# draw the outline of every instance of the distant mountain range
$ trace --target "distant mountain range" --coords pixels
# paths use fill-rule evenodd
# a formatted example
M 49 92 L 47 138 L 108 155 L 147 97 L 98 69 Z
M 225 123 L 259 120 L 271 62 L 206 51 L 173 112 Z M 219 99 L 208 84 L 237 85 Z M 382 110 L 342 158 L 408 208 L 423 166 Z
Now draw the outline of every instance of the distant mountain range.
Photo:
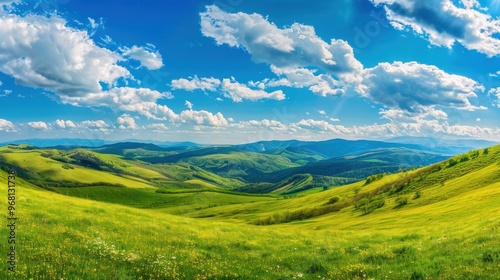
M 475 139 L 448 139 L 442 138 L 420 137 L 395 137 L 385 141 L 388 142 L 410 144 L 414 144 L 422 146 L 432 150 L 439 153 L 449 155 L 453 155 L 465 152 L 471 150 L 484 148 L 499 144 L 499 142 L 495 142 L 491 141 Z
M 143 144 L 151 144 L 161 148 L 184 147 L 216 147 L 219 149 L 229 147 L 228 151 L 233 150 L 265 153 L 279 149 L 287 149 L 291 151 L 318 153 L 328 157 L 332 157 L 345 155 L 352 153 L 358 154 L 363 151 L 367 151 L 376 148 L 387 148 L 402 147 L 439 153 L 445 155 L 453 155 L 465 152 L 472 149 L 484 148 L 498 144 L 498 142 L 474 139 L 451 139 L 424 137 L 408 137 L 397 137 L 382 141 L 333 139 L 324 141 L 311 141 L 289 140 L 282 141 L 276 140 L 264 141 L 260 141 L 252 143 L 232 145 L 203 145 L 187 141 L 178 142 L 131 139 L 118 141 L 112 141 L 99 139 L 67 138 L 40 139 L 38 138 L 8 141 L 0 143 L 0 145 L 15 144 L 28 144 L 34 146 L 43 148 L 48 147 L 71 148 L 82 147 L 95 148 L 110 145 L 124 143 L 128 145 L 132 143 Z M 156 150 L 151 145 L 149 150 Z
M 12 144 L 27 144 L 41 148 L 52 147 L 86 147 L 90 148 L 99 147 L 106 145 L 114 144 L 119 143 L 145 143 L 152 144 L 156 145 L 160 147 L 171 147 L 180 146 L 187 147 L 198 146 L 198 144 L 191 142 L 186 141 L 184 142 L 156 141 L 142 140 L 134 139 L 118 141 L 112 141 L 97 139 L 69 138 L 61 138 L 45 139 L 33 138 L 35 139 L 14 140 L 0 143 L 1 146 Z
M 445 160 L 451 156 L 475 149 L 493 146 L 493 142 L 478 140 L 450 140 L 427 138 L 411 138 L 405 137 L 382 141 L 333 139 L 324 141 L 265 141 L 236 145 L 201 145 L 190 142 L 161 142 L 143 143 L 134 140 L 114 143 L 101 140 L 77 139 L 36 139 L 13 141 L 6 144 L 28 144 L 24 145 L 3 147 L 11 152 L 0 156 L 0 162 L 17 166 L 20 171 L 33 180 L 51 184 L 49 175 L 40 177 L 37 171 L 24 167 L 20 158 L 15 161 L 11 160 L 12 151 L 29 150 L 41 156 L 40 161 L 49 157 L 54 166 L 61 164 L 62 168 L 75 168 L 71 164 L 97 170 L 115 173 L 121 176 L 138 176 L 142 180 L 146 179 L 159 185 L 176 183 L 184 186 L 185 182 L 225 188 L 234 188 L 240 192 L 261 193 L 277 192 L 290 193 L 328 185 L 336 186 L 362 180 L 374 174 L 392 173 L 428 165 Z

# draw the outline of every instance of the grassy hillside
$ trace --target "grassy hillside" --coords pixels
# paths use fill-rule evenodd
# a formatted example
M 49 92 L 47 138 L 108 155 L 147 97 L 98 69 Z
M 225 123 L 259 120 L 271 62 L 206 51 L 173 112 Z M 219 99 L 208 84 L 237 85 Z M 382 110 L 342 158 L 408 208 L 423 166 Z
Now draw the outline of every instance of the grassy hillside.
M 302 166 L 284 169 L 273 172 L 255 172 L 252 177 L 246 179 L 256 183 L 263 182 L 273 183 L 271 184 L 252 184 L 247 187 L 239 189 L 251 192 L 264 193 L 274 191 L 282 187 L 280 182 L 293 180 L 292 177 L 298 174 L 310 174 L 317 182 L 308 185 L 304 189 L 322 186 L 329 186 L 342 185 L 365 179 L 367 177 L 374 174 L 385 173 L 391 173 L 426 165 L 446 159 L 444 156 L 412 150 L 399 149 L 379 149 L 356 155 L 346 156 L 312 162 Z M 322 184 L 322 179 L 317 178 L 330 178 Z
M 16 204 L 18 223 L 16 242 L 18 265 L 16 274 L 7 274 L 6 261 L 0 263 L 0 279 L 276 279 L 497 279 L 500 266 L 500 146 L 483 150 L 473 151 L 424 168 L 397 174 L 370 177 L 357 183 L 291 199 L 240 195 L 213 191 L 174 193 L 165 188 L 163 193 L 150 192 L 142 198 L 130 188 L 130 193 L 113 193 L 118 187 L 108 187 L 109 193 L 102 193 L 103 189 L 77 188 L 78 196 L 92 195 L 109 198 L 109 202 L 101 202 L 49 192 L 21 179 L 17 179 Z M 0 189 L 0 209 L 7 209 L 7 187 Z M 165 197 L 165 204 L 156 204 L 148 209 L 138 209 L 155 202 L 157 195 Z M 0 181 L 7 185 L 7 174 L 0 170 Z M 8 228 L 0 227 L 0 234 L 6 237 Z M 2 242 L 2 251 L 7 252 L 7 243 Z
M 19 146 L 12 146 L 0 147 L 0 161 L 2 165 L 15 167 L 22 176 L 31 182 L 43 187 L 71 187 L 105 185 L 122 186 L 134 188 L 166 187 L 173 188 L 182 188 L 185 181 L 197 180 L 199 182 L 191 185 L 196 185 L 201 189 L 208 188 L 232 188 L 244 185 L 239 180 L 222 177 L 197 167 L 186 164 L 158 164 L 154 165 L 136 160 L 126 159 L 118 155 L 97 153 L 86 149 L 78 149 L 67 151 L 63 151 L 52 149 L 41 149 L 25 145 Z
M 32 150 L 14 149 L 3 147 L 0 150 L 0 162 L 10 166 L 14 166 L 19 172 L 23 176 L 33 182 L 43 183 L 48 186 L 65 183 L 67 186 L 73 183 L 84 184 L 91 184 L 120 185 L 132 188 L 148 188 L 152 187 L 147 181 L 138 177 L 124 176 L 120 176 L 116 174 L 99 170 L 96 170 L 73 164 L 59 161 L 50 157 L 60 153 L 56 150 Z
M 288 200 L 282 200 L 278 203 L 262 203 L 261 208 L 267 210 L 254 215 L 255 211 L 247 217 L 239 215 L 242 220 L 252 223 L 272 224 L 306 219 L 316 217 L 322 217 L 326 214 L 333 214 L 351 209 L 353 215 L 366 215 L 380 210 L 369 208 L 379 201 L 385 201 L 381 209 L 391 209 L 385 205 L 394 205 L 408 206 L 417 203 L 421 206 L 443 201 L 455 196 L 470 195 L 467 193 L 482 189 L 492 190 L 492 185 L 500 181 L 500 146 L 488 149 L 473 151 L 430 166 L 406 172 L 389 175 L 370 176 L 367 180 L 315 194 Z M 218 213 L 227 216 L 233 209 L 218 208 Z M 238 211 L 249 212 L 254 206 L 243 206 Z M 209 215 L 210 210 L 206 210 L 198 214 L 202 216 Z
M 186 162 L 222 176 L 231 177 L 238 177 L 245 178 L 252 177 L 254 173 L 273 172 L 293 167 L 298 167 L 300 165 L 291 161 L 290 159 L 279 155 L 262 154 L 253 152 L 232 152 L 228 154 L 213 154 L 202 156 L 183 159 L 181 162 Z
M 461 156 L 440 164 L 411 172 L 376 178 L 369 183 L 363 182 L 303 197 L 269 202 L 253 202 L 186 210 L 185 215 L 207 217 L 203 219 L 173 216 L 160 209 L 141 209 L 65 196 L 40 189 L 21 179 L 17 180 L 17 213 L 19 219 L 17 241 L 18 266 L 16 275 L 7 275 L 6 262 L 1 262 L 0 279 L 268 279 L 392 279 L 496 279 L 500 264 L 500 207 L 499 148 L 491 148 L 486 155 L 483 150 L 477 157 L 471 152 L 467 161 Z M 269 226 L 259 226 L 252 224 L 256 220 L 288 211 L 322 206 L 333 198 L 340 198 L 333 205 L 390 185 L 394 191 L 409 181 L 407 185 L 397 192 L 382 192 L 386 204 L 368 214 L 364 214 L 352 204 L 338 211 L 305 220 Z M 407 203 L 399 207 L 397 199 L 405 196 L 409 197 Z M 7 175 L 0 171 L 0 182 L 7 182 Z M 7 197 L 6 188 L 0 188 L 0 197 Z M 7 209 L 6 199 L 1 199 L 0 208 Z M 7 235 L 7 227 L 1 227 L 1 236 Z

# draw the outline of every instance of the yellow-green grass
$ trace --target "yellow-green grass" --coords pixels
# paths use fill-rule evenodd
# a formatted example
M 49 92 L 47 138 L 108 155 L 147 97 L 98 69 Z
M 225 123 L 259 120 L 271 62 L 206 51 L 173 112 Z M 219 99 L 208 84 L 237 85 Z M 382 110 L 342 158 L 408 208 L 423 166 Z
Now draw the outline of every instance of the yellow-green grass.
M 146 210 L 64 196 L 39 189 L 22 180 L 17 179 L 17 233 L 16 238 L 17 274 L 7 273 L 7 262 L 1 261 L 0 279 L 255 279 L 402 279 L 498 279 L 500 245 L 499 238 L 500 222 L 498 218 L 498 183 L 484 190 L 475 190 L 470 207 L 483 209 L 472 212 L 461 209 L 459 205 L 469 205 L 467 197 L 459 196 L 434 204 L 432 208 L 405 207 L 394 211 L 382 208 L 370 215 L 358 216 L 347 209 L 337 217 L 327 216 L 314 220 L 264 227 L 234 222 L 230 218 L 214 220 L 184 218 L 153 210 Z M 0 209 L 7 209 L 6 199 L 0 199 Z M 0 182 L 7 182 L 7 175 L 0 171 Z M 0 188 L 0 197 L 7 198 L 6 188 Z M 1 227 L 1 234 L 6 237 L 7 227 Z M 460 215 L 450 215 L 449 211 L 459 211 Z M 5 240 L 1 247 L 6 253 L 7 247 Z M 432 194 L 425 192 L 422 198 Z M 440 209 L 436 214 L 428 212 Z
M 212 184 L 208 182 L 197 179 L 190 179 L 192 180 L 188 180 L 184 181 L 184 183 L 193 185 L 198 186 L 200 186 L 204 188 L 214 189 L 218 189 L 219 187 L 218 185 Z
M 161 164 L 147 165 L 147 167 L 160 173 L 179 182 L 183 182 L 185 181 L 192 180 L 195 178 L 219 187 L 229 189 L 241 186 L 245 183 L 237 179 L 223 177 L 200 168 L 186 163 L 178 163 L 176 164 Z
M 73 154 L 78 153 L 87 154 L 95 158 L 107 166 L 124 171 L 144 179 L 153 180 L 164 180 L 168 178 L 156 171 L 143 167 L 144 163 L 140 163 L 136 161 L 123 159 L 123 157 L 118 155 L 107 154 L 103 154 L 83 149 L 77 149 L 64 154 L 63 152 L 62 156 L 65 157 L 71 156 Z
M 106 172 L 83 167 L 76 165 L 69 165 L 73 168 L 63 168 L 64 163 L 45 157 L 41 155 L 42 151 L 14 151 L 16 152 L 4 153 L 2 155 L 6 161 L 13 164 L 36 173 L 43 178 L 47 178 L 53 181 L 70 181 L 89 184 L 107 182 L 121 185 L 132 188 L 151 188 L 152 186 L 142 179 L 129 176 L 127 178 Z
M 261 202 L 254 205 L 240 205 L 233 207 L 226 206 L 213 209 L 206 209 L 193 213 L 188 213 L 190 217 L 229 216 L 234 212 L 238 213 L 235 217 L 247 222 L 252 222 L 260 219 L 264 219 L 278 215 L 282 215 L 300 211 L 307 211 L 324 207 L 332 197 L 337 197 L 342 201 L 350 201 L 358 195 L 368 194 L 386 186 L 396 189 L 398 182 L 408 180 L 408 186 L 401 191 L 395 193 L 388 190 L 373 197 L 385 200 L 386 205 L 381 209 L 374 210 L 377 212 L 388 211 L 392 215 L 397 212 L 395 200 L 405 198 L 409 203 L 403 207 L 410 208 L 415 206 L 422 207 L 430 207 L 429 212 L 435 212 L 432 208 L 434 203 L 442 202 L 454 197 L 461 196 L 467 197 L 482 191 L 491 189 L 495 182 L 500 182 L 500 163 L 496 160 L 500 154 L 500 147 L 494 147 L 488 155 L 483 155 L 465 162 L 450 167 L 447 162 L 440 163 L 433 166 L 398 174 L 387 175 L 369 184 L 363 181 L 342 187 L 333 188 L 329 190 L 292 199 L 284 199 L 277 202 Z M 341 210 L 340 214 L 349 212 L 351 216 L 345 216 L 347 222 L 357 215 L 363 215 L 358 211 L 354 211 L 354 207 L 350 206 Z M 339 220 L 339 212 L 324 216 L 328 219 L 332 216 Z M 420 199 L 413 200 L 417 191 L 424 193 Z M 441 166 L 438 172 L 435 167 Z M 370 214 L 366 217 L 370 220 Z M 313 220 L 322 219 L 318 217 Z
M 105 186 L 90 186 L 86 187 L 71 188 L 57 187 L 50 188 L 57 192 L 65 195 L 99 201 L 141 208 L 160 208 L 162 212 L 169 213 L 180 214 L 193 211 L 225 205 L 229 205 L 275 200 L 276 198 L 261 196 L 250 196 L 242 194 L 223 193 L 210 190 L 206 191 L 199 189 L 187 189 L 183 192 L 162 192 L 163 189 L 136 189 L 123 187 Z
M 371 183 L 361 182 L 291 199 L 279 199 L 268 197 L 240 196 L 212 191 L 175 194 L 164 194 L 168 197 L 182 199 L 168 202 L 169 206 L 159 209 L 142 209 L 66 196 L 40 189 L 22 180 L 18 180 L 17 203 L 18 227 L 17 238 L 18 274 L 6 274 L 7 262 L 1 263 L 0 279 L 164 279 L 403 279 L 497 279 L 500 268 L 500 166 L 498 162 L 500 147 L 495 147 L 490 153 L 456 164 L 449 161 L 433 166 L 401 174 L 387 175 Z M 332 212 L 305 220 L 268 226 L 255 226 L 253 221 L 286 212 L 325 206 L 331 198 L 338 197 L 340 203 L 369 194 L 376 190 L 385 190 L 373 197 L 385 200 L 385 205 L 364 216 L 350 204 L 336 212 Z M 7 187 L 0 188 L 0 209 L 7 209 Z M 0 171 L 0 182 L 7 183 L 7 175 Z M 7 227 L 1 227 L 1 236 L 7 236 Z M 403 205 L 397 201 L 405 196 L 408 202 Z M 7 252 L 7 245 L 5 241 L 0 248 Z M 127 198 L 117 200 L 133 200 L 134 194 Z

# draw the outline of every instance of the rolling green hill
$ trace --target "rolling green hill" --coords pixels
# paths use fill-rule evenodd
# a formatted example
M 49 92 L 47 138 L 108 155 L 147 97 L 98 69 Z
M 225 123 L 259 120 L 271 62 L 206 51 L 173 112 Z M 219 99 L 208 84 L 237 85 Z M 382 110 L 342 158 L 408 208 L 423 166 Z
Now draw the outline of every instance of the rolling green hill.
M 252 192 L 263 193 L 274 191 L 284 186 L 278 182 L 288 181 L 293 181 L 292 177 L 298 174 L 308 174 L 315 178 L 323 178 L 317 183 L 304 185 L 302 189 L 312 188 L 320 186 L 335 186 L 362 180 L 371 175 L 385 173 L 393 173 L 399 170 L 412 169 L 416 167 L 431 164 L 445 159 L 448 157 L 402 148 L 404 149 L 383 149 L 375 150 L 361 154 L 341 157 L 318 161 L 307 164 L 303 166 L 284 169 L 268 173 L 256 171 L 252 175 L 244 178 L 255 183 L 239 189 L 239 190 Z M 329 178 L 330 183 L 326 182 L 321 185 L 320 181 L 326 178 Z M 261 182 L 268 182 L 269 184 L 258 184 Z
M 67 151 L 63 151 L 52 149 L 39 149 L 35 147 L 23 145 L 13 145 L 0 148 L 0 164 L 7 166 L 14 167 L 24 178 L 37 185 L 48 188 L 55 187 L 107 186 L 120 186 L 130 188 L 145 188 L 160 187 L 174 189 L 187 187 L 191 188 L 195 187 L 199 189 L 232 188 L 242 186 L 243 183 L 235 179 L 225 178 L 188 164 L 161 164 L 153 165 L 136 160 L 132 160 L 111 154 L 103 154 L 84 149 L 78 149 Z
M 151 188 L 130 188 L 122 186 L 96 186 L 55 189 L 62 193 L 66 190 L 71 196 L 45 190 L 22 179 L 21 173 L 16 180 L 16 210 L 18 221 L 16 240 L 17 274 L 7 274 L 7 262 L 1 261 L 0 279 L 272 279 L 497 279 L 500 268 L 500 145 L 460 155 L 439 163 L 407 172 L 369 178 L 353 184 L 295 198 L 245 195 L 218 190 Z M 2 147 L 2 158 L 23 167 L 36 168 L 37 173 L 88 181 L 97 174 L 111 183 L 125 178 L 106 171 L 85 168 L 75 165 L 72 170 L 82 174 L 66 174 L 67 169 L 59 168 L 62 163 L 41 155 L 41 150 L 10 151 Z M 0 188 L 0 208 L 7 209 L 7 188 Z M 0 182 L 7 183 L 7 174 L 0 170 Z M 307 181 L 311 177 L 299 175 L 295 180 Z M 6 237 L 8 228 L 0 227 L 0 233 Z
M 255 173 L 273 172 L 293 167 L 298 167 L 300 165 L 291 161 L 289 158 L 279 155 L 255 153 L 256 152 L 233 152 L 226 154 L 213 154 L 202 156 L 190 157 L 182 160 L 181 162 L 186 162 L 222 176 L 237 178 L 249 178 Z

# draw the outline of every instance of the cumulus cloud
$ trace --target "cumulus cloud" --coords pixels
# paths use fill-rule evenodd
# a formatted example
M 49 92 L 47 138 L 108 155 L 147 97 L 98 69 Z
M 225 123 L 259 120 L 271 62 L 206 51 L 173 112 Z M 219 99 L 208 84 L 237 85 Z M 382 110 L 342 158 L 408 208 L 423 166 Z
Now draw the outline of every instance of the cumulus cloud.
M 29 122 L 28 125 L 34 129 L 39 130 L 47 130 L 49 129 L 48 124 L 42 121 L 38 121 L 36 122 Z
M 135 112 L 152 119 L 163 120 L 176 120 L 177 116 L 173 111 L 166 106 L 158 104 L 156 100 L 163 98 L 168 98 L 172 95 L 168 93 L 163 93 L 153 90 L 145 88 L 140 88 L 120 87 L 118 88 L 113 88 L 108 91 L 88 94 L 84 97 L 76 97 L 62 96 L 61 99 L 64 103 L 68 103 L 77 106 L 81 105 L 88 106 L 106 106 L 116 108 L 124 111 Z
M 190 110 L 194 109 L 193 108 L 193 104 L 189 101 L 187 101 L 186 99 L 185 104 L 188 108 Z
M 271 65 L 271 71 L 275 74 L 283 78 L 269 80 L 265 82 L 269 87 L 285 86 L 299 88 L 308 87 L 312 92 L 322 96 L 343 94 L 345 91 L 345 85 L 337 80 L 333 79 L 331 76 L 324 74 L 315 75 L 316 70 L 313 70 L 305 68 L 281 67 L 281 68 Z
M 185 123 L 189 123 L 197 125 L 201 125 L 215 127 L 228 127 L 228 122 L 223 115 L 219 112 L 215 114 L 202 110 L 200 111 L 187 110 L 181 112 L 179 117 L 180 117 L 181 122 Z
M 102 120 L 95 120 L 93 121 L 89 120 L 85 120 L 87 121 L 83 121 L 80 126 L 84 128 L 88 129 L 92 131 L 100 131 L 104 132 L 109 130 L 107 129 L 111 126 Z
M 188 91 L 200 90 L 207 91 L 216 91 L 218 86 L 221 84 L 221 81 L 212 77 L 210 78 L 199 78 L 196 76 L 193 78 L 185 79 L 183 78 L 171 81 L 171 88 L 177 90 L 181 89 Z
M 484 13 L 483 9 L 476 9 L 480 7 L 477 1 L 471 0 L 462 1 L 463 8 L 457 7 L 451 0 L 432 0 L 428 1 L 410 0 L 369 0 L 375 5 L 384 7 L 388 18 L 392 26 L 399 30 L 410 29 L 419 34 L 426 37 L 431 44 L 451 48 L 456 41 L 470 50 L 475 50 L 490 57 L 495 56 L 500 54 L 500 40 L 497 35 L 500 33 L 500 20 L 492 17 L 491 15 Z
M 153 124 L 150 124 L 146 126 L 147 129 L 152 131 L 155 132 L 160 133 L 165 131 L 169 129 L 168 128 L 165 124 L 161 123 L 157 123 Z
M 236 82 L 234 78 L 221 80 L 213 78 L 198 78 L 196 75 L 194 78 L 186 79 L 182 78 L 176 80 L 172 80 L 171 85 L 172 89 L 181 89 L 189 91 L 199 90 L 216 92 L 214 91 L 222 91 L 226 97 L 231 99 L 235 102 L 241 102 L 245 99 L 254 101 L 264 99 L 284 100 L 285 96 L 282 90 L 279 90 L 269 93 L 263 90 L 263 86 L 261 83 L 249 82 L 257 88 L 257 89 L 250 88 L 246 85 Z
M 0 131 L 11 132 L 15 132 L 15 127 L 13 123 L 9 121 L 4 119 L 0 119 Z
M 118 117 L 116 122 L 119 126 L 117 127 L 122 130 L 134 129 L 138 129 L 139 128 L 135 122 L 135 119 L 129 115 L 128 114 L 124 114 L 119 117 Z
M 399 109 L 414 113 L 422 113 L 425 107 L 439 106 L 472 111 L 486 108 L 472 105 L 469 99 L 477 97 L 476 92 L 483 92 L 485 88 L 475 81 L 463 76 L 449 74 L 440 69 L 435 66 L 422 64 L 415 62 L 404 63 L 400 62 L 395 62 L 391 64 L 387 63 L 380 63 L 373 68 L 367 69 L 364 71 L 362 84 L 358 87 L 358 91 L 364 96 L 369 98 L 378 103 L 386 106 L 390 108 Z
M 269 93 L 259 89 L 252 89 L 245 85 L 229 79 L 223 79 L 221 86 L 221 90 L 224 92 L 226 97 L 231 98 L 235 102 L 240 102 L 244 99 L 246 99 L 254 101 L 262 99 L 284 100 L 285 96 L 282 90 L 277 90 L 273 92 Z
M 3 43 L 0 47 L 0 71 L 15 78 L 18 83 L 28 86 L 47 89 L 55 92 L 59 95 L 73 97 L 79 96 L 83 97 L 90 92 L 98 92 L 102 90 L 101 83 L 112 87 L 119 78 L 127 78 L 131 76 L 128 70 L 117 64 L 123 58 L 118 54 L 98 46 L 90 39 L 87 32 L 67 27 L 65 20 L 57 16 L 46 17 L 34 15 L 29 15 L 22 17 L 16 15 L 8 14 L 0 17 L 0 35 Z
M 351 133 L 352 133 L 349 129 L 341 125 L 333 125 L 323 120 L 303 119 L 302 120 L 296 123 L 292 124 L 292 127 L 295 127 L 314 131 L 321 132 L 327 132 L 332 133 L 336 135 L 345 135 Z
M 163 62 L 161 54 L 153 48 L 149 45 L 147 45 L 151 47 L 145 48 L 147 47 L 139 47 L 134 45 L 132 48 L 126 48 L 122 49 L 122 53 L 124 57 L 129 57 L 140 62 L 142 66 L 148 68 L 146 69 L 155 70 L 159 69 L 163 66 Z
M 237 123 L 232 126 L 234 127 L 244 129 L 261 129 L 265 128 L 266 129 L 270 129 L 271 131 L 284 132 L 289 130 L 290 128 L 284 124 L 278 121 L 274 120 L 262 119 L 264 120 L 258 120 L 242 121 Z
M 500 87 L 496 88 L 494 88 L 489 90 L 488 92 L 488 96 L 489 95 L 495 96 L 493 97 L 496 98 L 496 99 L 493 104 L 499 108 L 500 108 Z
M 86 31 L 68 27 L 64 19 L 55 15 L 48 17 L 33 15 L 21 16 L 10 14 L 3 14 L 0 18 L 0 37 L 3 43 L 0 47 L 0 71 L 15 78 L 17 83 L 27 86 L 46 89 L 55 92 L 63 103 L 67 103 L 76 106 L 104 106 L 119 110 L 139 113 L 149 118 L 164 120 L 177 117 L 167 106 L 157 104 L 157 100 L 161 98 L 171 98 L 171 94 L 143 88 L 121 87 L 117 86 L 119 82 L 133 78 L 129 71 L 117 63 L 125 59 L 121 55 L 104 48 L 97 46 Z M 138 60 L 151 70 L 162 66 L 161 56 L 142 47 L 135 46 L 129 49 L 124 50 L 124 55 Z
M 55 121 L 55 125 L 59 128 L 63 128 L 61 129 L 68 128 L 76 128 L 76 125 L 70 120 L 59 120 L 59 119 Z
M 358 77 L 357 73 L 363 68 L 360 62 L 355 59 L 352 47 L 346 42 L 342 40 L 332 39 L 329 44 L 319 37 L 312 26 L 295 23 L 289 27 L 281 29 L 259 14 L 233 13 L 226 12 L 217 7 L 217 6 L 207 6 L 205 12 L 200 13 L 201 21 L 201 30 L 204 36 L 213 38 L 218 45 L 226 44 L 232 47 L 240 47 L 247 51 L 255 62 L 268 64 L 275 68 L 274 72 L 293 73 L 293 69 L 300 71 L 306 69 L 313 72 L 319 70 L 328 75 L 344 82 L 354 82 Z M 291 81 L 289 85 L 305 86 Z M 315 92 L 322 92 L 318 87 Z

